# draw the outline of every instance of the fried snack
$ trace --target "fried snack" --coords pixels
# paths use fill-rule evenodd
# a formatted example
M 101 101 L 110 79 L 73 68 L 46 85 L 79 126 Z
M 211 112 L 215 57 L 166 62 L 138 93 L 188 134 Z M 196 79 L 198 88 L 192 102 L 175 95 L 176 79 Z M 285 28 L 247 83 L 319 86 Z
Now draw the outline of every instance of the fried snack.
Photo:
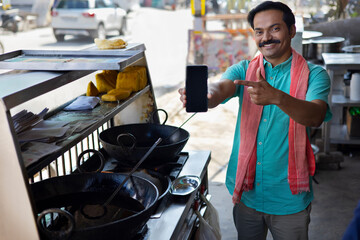
M 122 89 L 118 88 L 120 89 L 114 89 L 110 91 L 106 94 L 102 95 L 101 100 L 104 101 L 116 101 L 125 99 L 130 96 L 131 92 L 131 90 L 126 89 Z
M 119 49 L 124 48 L 128 45 L 127 44 L 124 40 L 120 39 L 101 39 L 95 38 L 94 41 L 99 50 L 112 49 Z
M 119 72 L 120 71 L 114 70 L 103 70 L 104 77 L 105 77 L 107 81 L 115 82 L 116 83 L 117 76 Z
M 86 96 L 95 96 L 99 95 L 99 92 L 97 88 L 93 83 L 91 80 L 88 84 L 87 89 Z
M 145 67 L 137 66 L 130 66 L 132 67 L 127 67 L 123 72 L 119 72 L 116 83 L 116 88 L 129 89 L 133 91 L 138 91 L 142 89 L 146 86 L 147 82 L 146 68 Z
M 116 88 L 125 89 L 127 89 L 133 91 L 138 91 L 139 89 L 139 83 L 138 79 L 139 77 L 139 73 L 135 71 L 130 71 L 128 72 L 120 72 L 117 77 L 116 86 Z
M 100 93 L 106 93 L 111 90 L 115 89 L 116 85 L 116 77 L 113 79 L 109 77 L 105 77 L 108 76 L 102 72 L 100 73 L 98 73 L 95 75 L 96 83 L 97 88 Z
M 130 66 L 125 69 L 124 72 L 133 71 L 137 71 L 139 74 L 139 90 L 143 89 L 147 84 L 147 78 L 146 67 L 140 66 Z

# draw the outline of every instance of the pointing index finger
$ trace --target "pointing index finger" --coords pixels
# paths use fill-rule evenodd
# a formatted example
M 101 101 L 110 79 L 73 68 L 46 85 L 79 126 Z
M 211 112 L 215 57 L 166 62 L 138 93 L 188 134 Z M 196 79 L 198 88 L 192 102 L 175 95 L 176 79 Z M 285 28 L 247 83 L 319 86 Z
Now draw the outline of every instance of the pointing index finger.
M 253 87 L 257 84 L 255 82 L 243 80 L 235 80 L 234 83 L 238 85 L 249 86 Z

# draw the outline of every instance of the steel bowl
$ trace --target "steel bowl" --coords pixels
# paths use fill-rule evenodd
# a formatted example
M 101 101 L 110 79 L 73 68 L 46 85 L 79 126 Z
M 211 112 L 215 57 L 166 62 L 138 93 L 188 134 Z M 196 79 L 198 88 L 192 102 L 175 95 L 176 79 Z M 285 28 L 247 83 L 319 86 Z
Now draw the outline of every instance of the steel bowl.
M 200 178 L 196 176 L 186 175 L 175 179 L 172 183 L 171 187 L 170 188 L 170 193 L 175 196 L 188 196 L 199 188 L 201 182 Z

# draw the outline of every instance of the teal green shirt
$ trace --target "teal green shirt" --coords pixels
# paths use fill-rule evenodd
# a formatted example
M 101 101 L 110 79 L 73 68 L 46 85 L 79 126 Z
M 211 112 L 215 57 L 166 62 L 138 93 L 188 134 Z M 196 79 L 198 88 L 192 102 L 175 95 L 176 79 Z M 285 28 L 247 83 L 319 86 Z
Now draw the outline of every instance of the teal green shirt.
M 274 105 L 264 106 L 257 136 L 257 157 L 256 172 L 253 189 L 242 194 L 241 200 L 246 206 L 268 214 L 283 215 L 296 213 L 305 209 L 313 199 L 313 192 L 310 177 L 310 192 L 303 192 L 299 194 L 293 195 L 290 190 L 288 182 L 288 139 L 289 117 L 281 109 Z M 328 102 L 328 96 L 330 88 L 330 79 L 326 71 L 320 66 L 308 63 L 310 71 L 308 89 L 306 95 L 306 100 L 310 101 L 318 99 Z M 235 93 L 233 97 L 239 97 L 239 108 L 233 143 L 233 147 L 228 166 L 226 180 L 226 185 L 230 193 L 234 191 L 237 167 L 238 156 L 240 141 L 240 127 L 243 86 L 238 85 Z M 264 65 L 266 76 L 266 80 L 271 86 L 289 94 L 290 88 L 290 73 L 292 56 L 286 61 L 273 68 L 271 64 L 264 59 Z M 222 76 L 222 79 L 237 80 L 244 80 L 249 62 L 248 60 L 244 60 L 228 68 Z M 328 106 L 325 121 L 331 120 L 332 114 Z M 225 104 L 229 99 L 224 101 Z

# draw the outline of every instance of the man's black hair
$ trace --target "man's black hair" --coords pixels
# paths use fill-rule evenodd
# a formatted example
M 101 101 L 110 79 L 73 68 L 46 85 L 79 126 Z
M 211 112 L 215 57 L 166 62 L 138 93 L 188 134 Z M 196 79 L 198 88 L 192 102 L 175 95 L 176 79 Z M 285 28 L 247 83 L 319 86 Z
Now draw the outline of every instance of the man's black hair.
M 279 10 L 283 12 L 283 20 L 286 24 L 289 30 L 292 25 L 295 24 L 295 18 L 293 13 L 291 9 L 286 5 L 280 2 L 266 1 L 253 8 L 249 13 L 247 19 L 253 30 L 254 28 L 254 23 L 253 23 L 255 15 L 260 12 L 273 9 L 274 10 Z

